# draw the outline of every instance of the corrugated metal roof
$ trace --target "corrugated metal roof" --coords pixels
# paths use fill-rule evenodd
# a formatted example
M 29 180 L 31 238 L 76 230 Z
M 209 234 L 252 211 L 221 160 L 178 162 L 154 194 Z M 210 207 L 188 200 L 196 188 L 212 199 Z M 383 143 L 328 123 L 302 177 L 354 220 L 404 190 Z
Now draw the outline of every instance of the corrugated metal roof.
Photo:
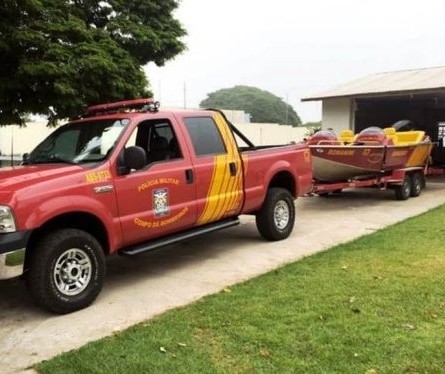
M 445 93 L 445 66 L 437 67 L 412 70 L 379 73 L 366 76 L 341 85 L 333 89 L 318 93 L 301 99 L 301 101 L 314 101 L 332 98 L 374 96 L 379 96 L 391 94 L 403 94 L 427 92 L 431 92 L 441 90 Z

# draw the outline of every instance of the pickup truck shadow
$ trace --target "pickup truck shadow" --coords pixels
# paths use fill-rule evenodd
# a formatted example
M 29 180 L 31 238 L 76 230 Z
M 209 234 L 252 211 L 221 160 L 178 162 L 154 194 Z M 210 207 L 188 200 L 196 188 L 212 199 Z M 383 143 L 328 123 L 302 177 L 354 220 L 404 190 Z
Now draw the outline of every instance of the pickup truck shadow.
M 107 287 L 112 287 L 123 282 L 131 282 L 136 278 L 144 277 L 144 281 L 150 277 L 157 277 L 162 274 L 167 274 L 172 273 L 178 269 L 184 269 L 184 272 L 190 266 L 196 266 L 197 263 L 204 262 L 213 261 L 217 262 L 219 258 L 233 251 L 237 251 L 240 247 L 263 242 L 258 233 L 254 222 L 249 222 L 248 224 L 244 223 L 236 227 L 212 233 L 177 244 L 168 246 L 132 257 L 128 256 L 114 256 L 109 258 L 107 264 L 108 271 L 106 282 Z
M 27 291 L 25 286 L 25 282 L 20 278 L 13 278 L 15 279 L 2 280 L 0 283 L 0 293 L 1 297 L 0 302 L 0 323 L 2 318 L 2 317 L 5 310 L 24 309 L 31 309 L 34 307 L 30 296 Z
M 281 242 L 272 243 L 265 241 L 258 235 L 253 216 L 242 216 L 241 225 L 213 233 L 178 244 L 165 247 L 158 250 L 132 257 L 112 256 L 107 259 L 107 272 L 104 289 L 96 302 L 98 303 L 107 298 L 107 294 L 119 292 L 138 283 L 147 282 L 147 288 L 152 280 L 163 276 L 180 277 L 186 278 L 185 273 L 191 269 L 199 269 L 202 264 L 216 263 L 211 267 L 217 276 L 218 263 L 227 261 L 223 258 L 228 256 L 236 260 L 238 255 L 241 261 L 249 261 L 247 254 L 266 252 L 270 246 L 282 246 Z M 392 190 L 382 191 L 374 189 L 352 189 L 327 197 L 312 196 L 298 199 L 296 205 L 296 227 L 292 235 L 298 237 L 307 235 L 306 231 L 312 232 L 316 226 L 327 220 L 361 211 L 361 208 L 375 208 L 388 210 L 394 204 L 398 206 L 402 204 L 417 204 L 422 202 L 422 195 L 417 198 L 411 198 L 406 201 L 396 201 Z M 12 321 L 18 321 L 32 317 L 38 320 L 52 315 L 35 306 L 22 279 L 0 280 L 0 336 L 3 329 Z M 445 179 L 437 177 L 427 181 L 427 186 L 424 194 L 444 191 L 445 185 Z
M 107 258 L 107 273 L 103 293 L 125 285 L 131 287 L 131 283 L 140 280 L 146 281 L 151 277 L 167 274 L 178 268 L 186 268 L 202 261 L 217 261 L 218 257 L 243 245 L 263 241 L 257 232 L 254 221 L 247 224 L 243 223 L 239 226 L 210 234 L 178 244 L 169 246 L 150 252 L 131 257 L 115 255 Z M 26 289 L 24 280 L 19 278 L 0 281 L 0 330 L 3 329 L 3 322 L 14 320 L 19 321 L 29 318 L 30 314 L 38 318 L 47 317 L 52 315 L 34 304 L 30 295 Z

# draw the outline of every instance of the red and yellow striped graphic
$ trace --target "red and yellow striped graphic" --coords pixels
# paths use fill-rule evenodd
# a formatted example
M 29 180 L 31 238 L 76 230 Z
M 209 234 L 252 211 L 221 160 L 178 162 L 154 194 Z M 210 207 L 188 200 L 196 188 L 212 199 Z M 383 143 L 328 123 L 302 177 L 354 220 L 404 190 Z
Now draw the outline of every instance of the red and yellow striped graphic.
M 411 155 L 410 156 L 406 164 L 406 167 L 411 167 L 422 166 L 426 165 L 433 145 L 432 143 L 422 143 L 424 144 L 419 144 L 415 145 Z
M 234 137 L 221 114 L 215 113 L 213 118 L 225 143 L 227 154 L 215 156 L 213 173 L 209 189 L 207 195 L 206 205 L 198 221 L 198 224 L 204 224 L 219 220 L 223 217 L 237 214 L 241 206 L 243 195 L 243 173 L 242 163 L 235 141 Z M 231 176 L 230 169 L 231 163 L 235 164 L 236 174 Z M 247 157 L 243 162 L 247 166 Z

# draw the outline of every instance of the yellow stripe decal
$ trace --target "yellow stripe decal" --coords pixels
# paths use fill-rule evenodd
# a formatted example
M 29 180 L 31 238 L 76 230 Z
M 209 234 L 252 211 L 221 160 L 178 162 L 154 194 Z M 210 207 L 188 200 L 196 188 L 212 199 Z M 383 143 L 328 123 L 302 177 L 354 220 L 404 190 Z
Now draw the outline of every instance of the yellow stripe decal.
M 406 166 L 409 167 L 422 166 L 426 164 L 429 155 L 431 151 L 432 145 L 430 144 L 420 144 L 422 145 L 417 145 L 410 156 Z
M 205 224 L 219 219 L 225 215 L 230 214 L 238 209 L 241 202 L 242 192 L 242 176 L 241 161 L 239 157 L 237 149 L 235 147 L 235 140 L 232 134 L 229 130 L 223 118 L 219 113 L 215 113 L 213 117 L 225 144 L 227 153 L 223 155 L 216 156 L 214 160 L 214 169 L 207 197 L 207 201 L 203 212 L 198 220 L 198 224 Z M 230 175 L 229 163 L 234 163 L 236 167 L 236 174 L 233 176 Z

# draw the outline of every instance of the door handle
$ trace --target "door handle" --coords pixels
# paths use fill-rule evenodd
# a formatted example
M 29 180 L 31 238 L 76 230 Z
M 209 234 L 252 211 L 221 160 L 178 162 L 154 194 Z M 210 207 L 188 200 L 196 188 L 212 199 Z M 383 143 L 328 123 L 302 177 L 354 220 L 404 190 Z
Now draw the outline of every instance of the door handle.
M 231 176 L 235 176 L 237 171 L 236 165 L 235 162 L 231 162 L 229 165 L 230 173 Z
M 185 171 L 186 183 L 188 184 L 192 184 L 194 181 L 194 177 L 193 170 L 191 169 L 186 169 Z

